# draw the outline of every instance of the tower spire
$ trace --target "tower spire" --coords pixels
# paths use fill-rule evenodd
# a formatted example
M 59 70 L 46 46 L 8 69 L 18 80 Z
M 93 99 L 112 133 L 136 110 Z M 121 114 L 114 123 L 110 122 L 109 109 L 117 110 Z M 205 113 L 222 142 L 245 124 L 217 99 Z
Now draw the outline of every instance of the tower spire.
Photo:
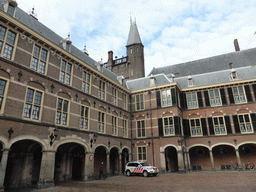
M 131 21 L 129 34 L 128 37 L 127 45 L 126 46 L 132 45 L 135 44 L 142 44 L 140 36 L 138 30 L 136 23 L 136 18 L 134 23 L 133 21 L 132 23 L 132 19 L 129 21 Z

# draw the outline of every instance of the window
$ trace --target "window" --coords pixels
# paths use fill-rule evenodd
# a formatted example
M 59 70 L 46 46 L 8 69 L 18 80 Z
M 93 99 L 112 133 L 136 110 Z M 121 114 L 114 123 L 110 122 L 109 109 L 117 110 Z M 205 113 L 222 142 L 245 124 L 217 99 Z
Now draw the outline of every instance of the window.
M 171 106 L 172 105 L 171 94 L 171 90 L 169 89 L 165 90 L 163 90 L 162 93 L 162 105 L 163 107 L 167 106 Z
M 10 4 L 8 5 L 7 14 L 11 15 L 9 16 L 14 16 L 15 8 L 16 7 Z
M 187 93 L 187 101 L 188 107 L 189 109 L 194 108 L 198 108 L 198 106 L 196 92 L 191 92 L 193 93 Z
M 112 117 L 112 133 L 113 135 L 117 135 L 118 129 L 117 131 L 118 127 L 117 122 L 117 117 L 113 116 Z
M 143 110 L 144 108 L 144 98 L 143 94 L 138 94 L 140 95 L 136 95 L 136 110 Z
M 56 121 L 56 124 L 65 125 L 69 124 L 68 123 L 68 113 L 69 105 L 69 101 L 66 100 L 61 98 L 58 98 L 57 103 Z
M 60 79 L 61 82 L 66 84 L 69 85 L 71 84 L 71 78 L 72 66 L 71 64 L 66 62 L 67 61 L 62 60 L 61 66 Z
M 138 147 L 138 159 L 139 161 L 143 161 L 147 160 L 146 156 L 147 157 L 146 151 L 146 147 L 144 146 L 142 147 Z
M 10 61 L 12 58 L 12 57 L 14 46 L 15 41 L 16 37 L 16 34 L 12 32 L 6 28 L 5 28 L 1 26 L 0 27 L 0 47 L 1 55 L 5 58 L 9 59 Z
M 7 86 L 7 81 L 2 79 L 0 79 L 0 112 L 2 113 L 4 107 L 3 103 L 4 105 L 4 101 L 6 97 L 5 96 L 6 91 L 5 90 L 7 89 L 5 89 Z
M 99 112 L 98 115 L 98 132 L 100 132 L 104 133 L 105 131 L 105 122 L 104 121 L 105 117 L 105 113 Z
M 36 45 L 34 47 L 33 57 L 32 58 L 31 65 L 31 69 L 32 69 L 39 72 L 43 74 L 45 74 L 46 63 L 47 57 L 47 50 L 43 49 L 40 47 Z M 39 64 L 39 68 L 38 66 Z
M 220 94 L 218 89 L 214 89 L 216 90 L 209 90 L 209 92 L 210 102 L 211 106 L 220 106 L 221 105 Z
M 104 82 L 100 80 L 99 83 L 99 93 L 98 97 L 103 100 L 105 100 L 105 82 Z
M 69 53 L 70 51 L 71 43 L 67 42 L 66 45 L 66 49 Z
M 193 86 L 193 82 L 192 78 L 190 79 L 188 79 L 188 84 L 189 88 L 191 86 Z
M 126 137 L 128 136 L 128 130 L 127 125 L 127 121 L 125 118 L 123 121 L 123 136 Z
M 117 89 L 112 87 L 112 104 L 117 105 L 118 105 L 117 102 Z
M 132 48 L 130 48 L 130 52 L 132 55 Z
M 141 121 L 137 121 L 137 137 L 145 137 L 145 121 L 143 120 Z
M 91 77 L 89 73 L 85 72 L 83 72 L 83 76 L 82 89 L 83 91 L 89 94 L 90 92 L 90 85 Z
M 122 105 L 123 109 L 127 110 L 127 95 L 124 93 L 122 93 Z
M 244 95 L 244 90 L 243 86 L 239 86 L 237 87 L 233 87 L 233 93 L 236 105 L 237 104 L 242 103 L 246 103 L 245 94 Z
M 241 114 L 243 115 L 238 115 L 239 126 L 240 126 L 241 133 L 251 133 L 253 132 L 250 118 L 249 114 Z
M 237 72 L 236 71 L 232 71 L 231 74 L 231 76 L 232 80 L 236 80 L 237 78 Z
M 168 136 L 169 135 L 174 135 L 175 133 L 173 119 L 172 117 L 165 117 L 167 118 L 163 118 L 164 131 L 164 135 Z
M 41 109 L 41 105 L 43 94 L 42 92 L 34 89 L 28 88 L 27 90 L 26 101 L 25 103 L 23 116 L 24 118 L 28 118 L 34 120 L 39 120 L 40 118 Z
M 216 135 L 225 135 L 226 133 L 226 131 L 223 117 L 213 117 L 214 125 L 214 130 Z
M 90 128 L 88 126 L 89 112 L 89 108 L 84 106 L 81 106 L 80 111 L 80 117 L 81 115 L 80 120 L 80 128 L 82 129 L 86 129 Z
M 202 135 L 202 131 L 199 117 L 198 119 L 190 119 L 191 134 L 191 136 L 200 136 Z

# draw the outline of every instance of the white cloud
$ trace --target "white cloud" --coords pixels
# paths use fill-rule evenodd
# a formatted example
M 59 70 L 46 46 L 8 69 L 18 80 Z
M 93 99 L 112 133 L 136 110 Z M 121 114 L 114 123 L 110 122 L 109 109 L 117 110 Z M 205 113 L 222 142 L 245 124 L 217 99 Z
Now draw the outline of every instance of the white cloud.
M 256 4 L 255 0 L 249 0 L 245 1 L 237 0 L 185 0 L 152 0 L 146 1 L 140 0 L 136 1 L 124 0 L 120 1 L 114 0 L 105 1 L 99 0 L 89 1 L 91 0 L 42 0 L 38 1 L 30 0 L 17 0 L 19 7 L 28 12 L 35 4 L 35 10 L 40 21 L 55 32 L 63 37 L 67 37 L 68 33 L 71 32 L 71 39 L 74 45 L 81 49 L 86 43 L 90 56 L 96 60 L 103 58 L 106 62 L 108 50 L 113 50 L 115 55 L 119 56 L 126 55 L 126 45 L 129 29 L 130 21 L 130 17 L 136 18 L 137 24 L 142 41 L 145 47 L 145 63 L 146 75 L 155 67 L 179 63 L 226 53 L 234 51 L 233 40 L 238 38 L 241 49 L 248 49 L 256 46 L 256 36 L 253 35 L 256 30 L 255 9 Z

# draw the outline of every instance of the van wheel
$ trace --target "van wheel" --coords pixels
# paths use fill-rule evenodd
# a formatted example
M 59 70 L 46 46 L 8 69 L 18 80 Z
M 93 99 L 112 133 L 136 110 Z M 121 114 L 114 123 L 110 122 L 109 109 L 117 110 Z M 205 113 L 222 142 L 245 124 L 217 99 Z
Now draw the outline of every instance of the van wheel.
M 148 172 L 146 171 L 144 171 L 143 174 L 144 177 L 147 177 L 148 176 Z
M 131 176 L 131 174 L 129 170 L 126 171 L 126 176 Z

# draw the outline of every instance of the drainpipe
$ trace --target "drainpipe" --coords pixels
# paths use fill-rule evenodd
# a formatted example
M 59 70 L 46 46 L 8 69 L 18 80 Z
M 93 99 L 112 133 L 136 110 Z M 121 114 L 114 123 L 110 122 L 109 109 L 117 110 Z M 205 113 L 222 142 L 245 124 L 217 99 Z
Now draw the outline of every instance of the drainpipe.
M 132 110 L 132 95 L 129 95 L 130 101 L 130 105 L 131 119 L 130 117 L 131 121 L 131 159 L 129 160 L 133 160 L 133 141 L 132 126 L 133 117 Z
M 152 159 L 153 157 L 152 165 L 155 165 L 154 148 L 154 144 L 153 135 L 153 129 L 152 125 L 153 123 L 152 118 L 151 103 L 151 92 L 149 89 L 148 93 L 150 97 L 149 101 L 150 99 L 150 118 L 151 132 L 151 136 L 152 150 Z

